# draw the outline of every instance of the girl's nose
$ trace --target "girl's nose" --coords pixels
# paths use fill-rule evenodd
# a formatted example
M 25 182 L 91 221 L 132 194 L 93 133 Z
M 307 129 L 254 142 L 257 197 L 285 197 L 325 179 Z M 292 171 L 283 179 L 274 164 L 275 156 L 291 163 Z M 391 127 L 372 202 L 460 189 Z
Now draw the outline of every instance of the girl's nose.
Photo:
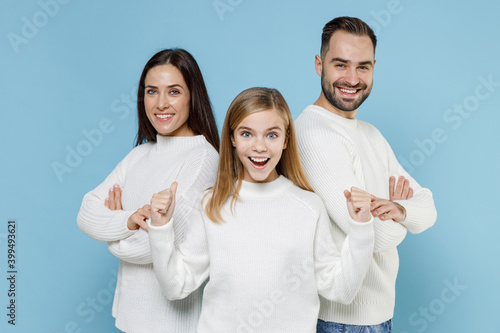
M 252 148 L 253 151 L 260 152 L 267 151 L 267 147 L 265 143 L 265 140 L 257 138 L 254 142 Z

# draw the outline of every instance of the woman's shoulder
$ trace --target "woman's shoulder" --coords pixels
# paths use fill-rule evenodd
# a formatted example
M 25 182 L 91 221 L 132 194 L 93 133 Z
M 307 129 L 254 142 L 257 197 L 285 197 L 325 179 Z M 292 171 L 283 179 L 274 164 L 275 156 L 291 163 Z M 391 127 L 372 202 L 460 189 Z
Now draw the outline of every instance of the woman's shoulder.
M 154 143 L 152 142 L 146 142 L 136 146 L 126 155 L 122 161 L 123 162 L 125 163 L 136 160 L 140 158 L 146 154 L 154 147 Z
M 213 166 L 217 167 L 219 159 L 219 154 L 211 144 L 203 137 L 203 140 L 197 145 L 190 148 L 192 149 L 187 150 L 185 156 L 184 160 L 183 165 L 189 164 L 193 166 L 196 165 L 200 165 L 208 167 Z
M 203 135 L 203 143 L 198 146 L 200 150 L 206 152 L 207 156 L 210 158 L 214 158 L 218 159 L 219 158 L 219 154 L 217 150 L 211 145 Z

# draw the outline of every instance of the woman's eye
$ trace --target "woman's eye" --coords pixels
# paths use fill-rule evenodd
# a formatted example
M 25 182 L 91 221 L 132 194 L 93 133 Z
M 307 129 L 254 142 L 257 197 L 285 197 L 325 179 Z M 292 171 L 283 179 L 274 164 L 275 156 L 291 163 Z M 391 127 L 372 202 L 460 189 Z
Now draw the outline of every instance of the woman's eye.
M 146 92 L 148 93 L 146 94 L 156 94 L 156 90 L 150 89 L 149 88 Z
M 169 94 L 176 95 L 180 94 L 180 91 L 177 90 L 173 90 L 169 92 L 171 93 Z
M 271 139 L 277 138 L 277 134 L 275 133 L 269 133 L 268 136 L 268 138 L 273 138 Z
M 243 132 L 240 134 L 244 137 L 249 137 L 252 135 L 248 132 Z

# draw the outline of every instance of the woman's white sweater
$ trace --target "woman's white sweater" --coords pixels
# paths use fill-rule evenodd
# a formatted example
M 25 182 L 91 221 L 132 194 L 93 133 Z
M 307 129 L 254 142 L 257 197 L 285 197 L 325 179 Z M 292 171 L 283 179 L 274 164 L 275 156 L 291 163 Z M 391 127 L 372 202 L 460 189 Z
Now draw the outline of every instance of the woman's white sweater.
M 143 228 L 131 232 L 127 227 L 127 220 L 138 208 L 150 203 L 153 194 L 170 187 L 172 182 L 178 181 L 176 208 L 174 216 L 175 243 L 182 241 L 185 236 L 185 228 L 195 207 L 199 205 L 203 192 L 214 183 L 217 170 L 218 158 L 217 152 L 208 142 L 203 135 L 188 137 L 171 137 L 157 136 L 157 142 L 143 144 L 133 149 L 117 166 L 101 185 L 85 195 L 78 217 L 78 225 L 82 231 L 94 239 L 107 242 L 109 250 L 120 260 L 112 313 L 116 320 L 116 327 L 129 333 L 140 332 L 157 332 L 190 333 L 195 332 L 200 310 L 201 295 L 197 292 L 184 300 L 176 301 L 168 301 L 163 296 L 158 282 L 154 274 L 148 233 Z M 116 183 L 123 188 L 122 202 L 123 210 L 110 210 L 104 204 L 108 191 Z

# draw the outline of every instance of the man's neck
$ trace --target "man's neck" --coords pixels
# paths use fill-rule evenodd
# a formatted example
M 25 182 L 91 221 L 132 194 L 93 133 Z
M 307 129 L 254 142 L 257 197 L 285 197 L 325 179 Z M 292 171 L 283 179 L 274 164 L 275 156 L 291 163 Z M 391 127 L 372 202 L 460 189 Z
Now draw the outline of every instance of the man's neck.
M 356 117 L 357 111 L 358 109 L 351 111 L 343 111 L 336 108 L 327 100 L 323 94 L 322 92 L 319 98 L 318 98 L 314 104 L 315 105 L 319 106 L 337 115 L 347 119 L 355 119 Z

